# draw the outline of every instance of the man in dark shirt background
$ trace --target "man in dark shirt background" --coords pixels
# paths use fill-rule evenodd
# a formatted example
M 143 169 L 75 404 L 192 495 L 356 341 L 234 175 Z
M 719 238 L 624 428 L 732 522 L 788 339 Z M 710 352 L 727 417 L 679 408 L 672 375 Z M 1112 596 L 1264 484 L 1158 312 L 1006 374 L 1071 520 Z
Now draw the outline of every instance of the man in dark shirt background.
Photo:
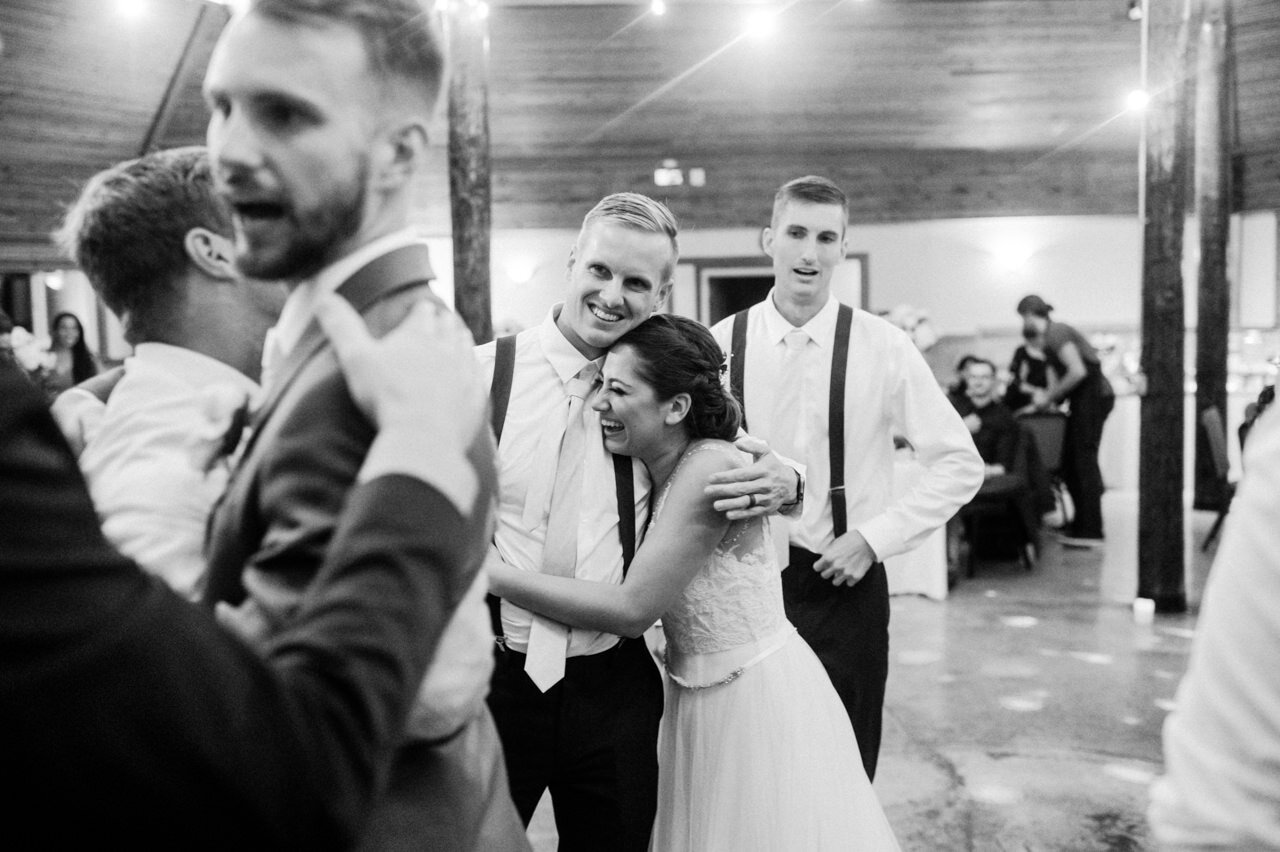
M 961 519 L 971 507 L 1007 502 L 1022 526 L 1024 535 L 1021 540 L 1025 558 L 1034 563 L 1039 522 L 1027 469 L 1030 462 L 1025 455 L 1020 463 L 1019 455 L 1028 449 L 1020 443 L 1020 428 L 1012 412 L 997 396 L 996 367 L 992 361 L 968 355 L 963 374 L 965 391 L 963 400 L 956 398 L 952 400 L 970 432 L 985 465 L 984 482 L 974 499 L 960 514 Z

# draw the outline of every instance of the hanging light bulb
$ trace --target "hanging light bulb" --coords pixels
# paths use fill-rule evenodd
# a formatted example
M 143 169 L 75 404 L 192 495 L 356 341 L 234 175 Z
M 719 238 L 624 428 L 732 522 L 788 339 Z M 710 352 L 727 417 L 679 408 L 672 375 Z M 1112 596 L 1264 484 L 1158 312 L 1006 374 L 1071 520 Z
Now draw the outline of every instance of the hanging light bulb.
M 651 13 L 656 16 L 661 16 L 665 15 L 667 8 L 664 0 L 652 0 L 650 7 Z
M 745 27 L 746 34 L 755 38 L 765 38 L 772 34 L 776 27 L 777 12 L 771 9 L 762 9 L 754 11 L 748 16 Z

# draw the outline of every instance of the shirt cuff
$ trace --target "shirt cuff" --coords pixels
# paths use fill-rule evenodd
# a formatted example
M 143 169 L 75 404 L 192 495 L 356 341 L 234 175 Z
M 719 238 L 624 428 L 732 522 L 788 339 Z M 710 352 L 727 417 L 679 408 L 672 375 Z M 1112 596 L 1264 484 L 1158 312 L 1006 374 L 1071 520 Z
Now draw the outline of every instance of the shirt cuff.
M 857 530 L 863 537 L 871 548 L 878 561 L 882 562 L 887 558 L 897 555 L 905 551 L 902 535 L 897 531 L 895 522 L 885 515 L 881 515 L 868 520 L 858 526 Z
M 385 475 L 399 474 L 414 477 L 435 488 L 454 504 L 459 513 L 465 516 L 470 513 L 479 489 L 478 478 L 469 460 L 463 453 L 424 448 L 421 435 L 402 427 L 390 427 L 377 434 L 359 474 L 358 481 L 366 482 Z
M 787 465 L 793 469 L 797 477 L 796 488 L 796 499 L 791 503 L 785 503 L 779 508 L 778 513 L 783 516 L 794 516 L 801 513 L 805 502 L 806 488 L 806 473 L 805 466 L 797 463 Z

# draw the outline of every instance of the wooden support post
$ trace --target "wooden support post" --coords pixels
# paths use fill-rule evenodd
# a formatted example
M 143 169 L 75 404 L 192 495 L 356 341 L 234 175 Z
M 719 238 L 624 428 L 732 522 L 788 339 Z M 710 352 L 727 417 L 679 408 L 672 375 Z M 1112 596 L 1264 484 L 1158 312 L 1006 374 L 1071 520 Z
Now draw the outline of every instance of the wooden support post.
M 225 22 L 225 15 L 210 14 L 210 4 L 201 4 L 176 66 L 167 84 L 159 105 L 145 134 L 138 147 L 138 156 L 142 157 L 153 150 L 168 128 L 174 112 L 179 106 L 178 99 L 193 75 L 202 73 L 203 69 L 195 60 L 193 48 L 205 28 L 211 26 L 221 28 Z
M 1195 116 L 1195 180 L 1200 246 L 1196 364 L 1196 397 L 1195 508 L 1219 510 L 1225 498 L 1206 434 L 1199 424 L 1199 415 L 1208 408 L 1216 406 L 1225 424 L 1227 413 L 1227 367 L 1230 314 L 1230 292 L 1226 274 L 1231 192 L 1230 82 L 1228 72 L 1229 19 L 1226 0 L 1203 0 L 1196 55 Z
M 1145 30 L 1145 77 L 1150 98 L 1144 125 L 1144 174 L 1141 368 L 1148 386 L 1141 402 L 1139 478 L 1138 597 L 1153 599 L 1160 613 L 1186 610 L 1184 571 L 1183 451 L 1184 439 L 1184 301 L 1181 269 L 1185 212 L 1189 118 L 1186 78 L 1190 0 L 1147 0 L 1143 23 Z
M 449 142 L 448 147 L 454 268 L 454 301 L 456 310 L 470 329 L 477 343 L 487 342 L 493 337 L 490 291 L 491 169 L 488 110 L 488 57 L 487 4 L 473 0 L 456 0 L 446 9 L 444 25 L 450 60 L 448 99 Z

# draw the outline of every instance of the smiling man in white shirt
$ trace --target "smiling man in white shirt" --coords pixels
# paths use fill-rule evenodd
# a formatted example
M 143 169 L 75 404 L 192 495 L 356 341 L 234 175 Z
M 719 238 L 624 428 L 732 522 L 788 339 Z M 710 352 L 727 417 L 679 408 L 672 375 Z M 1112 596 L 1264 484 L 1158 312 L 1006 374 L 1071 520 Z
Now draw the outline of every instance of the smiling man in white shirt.
M 119 549 L 190 600 L 199 596 L 204 574 L 203 542 L 208 513 L 228 481 L 226 465 L 212 462 L 237 410 L 256 392 L 262 337 L 277 315 L 285 293 L 282 287 L 243 280 L 232 264 L 230 215 L 214 196 L 208 157 L 203 146 L 157 152 L 107 169 L 90 180 L 66 216 L 58 237 L 68 256 L 77 262 L 108 307 L 119 317 L 134 351 L 117 375 L 65 391 L 53 408 L 64 430 L 88 439 L 78 459 L 107 538 Z M 67 422 L 95 424 L 87 432 Z
M 616 193 L 601 200 L 586 216 L 569 258 L 565 302 L 553 306 L 540 326 L 477 348 L 478 359 L 493 389 L 500 481 L 497 531 L 491 556 L 517 568 L 616 584 L 622 581 L 648 512 L 649 479 L 640 461 L 608 453 L 603 446 L 599 412 L 573 401 L 615 341 L 659 309 L 670 289 L 678 254 L 676 219 L 665 205 L 638 193 Z M 559 624 L 503 601 L 494 616 L 500 646 L 489 700 L 502 736 L 515 803 L 527 824 L 544 792 L 550 790 L 562 852 L 591 852 L 602 849 L 639 852 L 647 849 L 657 804 L 657 736 L 663 701 L 661 680 L 644 642 Z M 796 497 L 795 473 L 767 453 L 730 487 L 760 492 L 752 513 L 772 512 Z M 559 510 L 562 472 L 580 460 L 573 514 Z M 584 449 L 567 451 L 570 428 L 586 431 Z M 551 555 L 566 535 L 574 542 L 566 560 Z
M 800 517 L 790 522 L 790 561 L 782 577 L 788 616 L 825 665 L 851 717 L 868 776 L 874 778 L 880 740 L 883 699 L 888 670 L 888 589 L 882 560 L 918 545 L 972 497 L 983 481 L 983 464 L 968 432 L 913 343 L 903 332 L 870 313 L 841 306 L 831 293 L 832 271 L 845 259 L 848 205 L 844 192 L 826 178 L 810 176 L 788 182 L 776 193 L 771 224 L 763 232 L 763 247 L 773 260 L 775 285 L 763 302 L 716 324 L 712 331 L 730 358 L 731 382 L 744 407 L 746 431 L 767 441 L 777 453 L 806 465 L 806 492 Z M 897 501 L 892 499 L 894 435 L 904 436 L 927 471 L 912 489 Z M 751 508 L 752 497 L 738 497 L 739 508 Z

